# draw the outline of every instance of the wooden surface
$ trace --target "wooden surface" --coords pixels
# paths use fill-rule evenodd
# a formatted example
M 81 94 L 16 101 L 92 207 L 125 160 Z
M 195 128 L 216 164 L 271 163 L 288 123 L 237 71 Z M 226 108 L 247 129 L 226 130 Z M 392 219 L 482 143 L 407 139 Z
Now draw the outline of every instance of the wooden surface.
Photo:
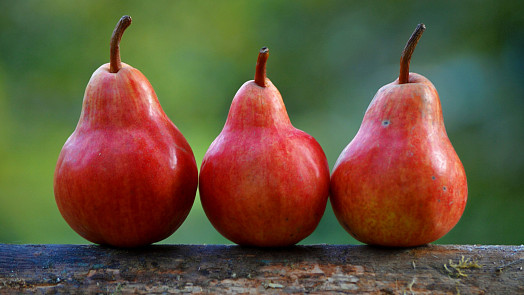
M 298 246 L 279 249 L 262 249 L 220 245 L 156 245 L 140 249 L 122 250 L 92 245 L 16 245 L 0 244 L 0 294 L 9 293 L 101 293 L 105 294 L 154 293 L 237 293 L 252 294 L 265 293 L 276 294 L 289 293 L 410 294 L 524 294 L 524 246 L 475 246 L 433 245 L 407 249 L 388 249 L 365 246 L 331 245 Z

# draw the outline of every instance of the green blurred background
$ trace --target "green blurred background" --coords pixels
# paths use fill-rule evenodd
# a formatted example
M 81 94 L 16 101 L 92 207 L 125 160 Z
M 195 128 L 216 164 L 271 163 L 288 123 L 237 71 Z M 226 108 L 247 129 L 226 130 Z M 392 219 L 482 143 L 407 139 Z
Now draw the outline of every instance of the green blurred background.
M 165 111 L 189 141 L 199 165 L 209 145 L 222 129 L 232 98 L 241 85 L 252 78 L 259 48 L 269 46 L 268 75 L 281 92 L 293 125 L 314 136 L 323 147 L 332 168 L 339 154 L 357 132 L 365 110 L 377 90 L 397 77 L 401 50 L 418 22 L 425 22 L 427 29 L 413 56 L 411 70 L 429 77 L 439 92 L 448 134 L 466 169 L 469 187 L 468 205 L 458 225 L 437 243 L 477 244 L 521 244 L 524 240 L 524 154 L 524 1 L 351 1 L 5 1 L 0 2 L 0 243 L 88 243 L 69 228 L 58 211 L 53 196 L 53 176 L 56 160 L 62 146 L 75 127 L 80 113 L 84 89 L 91 75 L 100 65 L 109 61 L 109 41 L 113 28 L 123 14 L 132 15 L 133 23 L 124 35 L 121 45 L 122 60 L 141 70 L 154 87 Z M 206 218 L 197 197 L 191 213 L 179 230 L 162 243 L 229 243 L 216 232 Z M 339 226 L 329 205 L 317 231 L 301 243 L 357 243 Z

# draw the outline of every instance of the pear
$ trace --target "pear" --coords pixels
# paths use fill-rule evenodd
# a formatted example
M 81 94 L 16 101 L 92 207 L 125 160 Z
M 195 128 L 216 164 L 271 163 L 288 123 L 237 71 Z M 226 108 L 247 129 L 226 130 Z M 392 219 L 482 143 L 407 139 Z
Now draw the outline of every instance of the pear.
M 419 24 L 405 47 L 401 58 L 399 79 L 380 88 L 367 109 L 358 133 L 340 155 L 334 167 L 331 178 L 331 193 L 330 200 L 336 216 L 343 227 L 354 237 L 363 243 L 382 246 L 403 247 L 417 246 L 433 242 L 448 233 L 458 222 L 465 208 L 467 197 L 467 183 L 464 168 L 446 133 L 439 97 L 435 88 L 429 80 L 421 75 L 409 72 L 409 65 L 412 53 L 425 28 L 424 24 Z
M 318 224 L 325 210 L 329 193 L 329 168 L 324 152 L 316 140 L 306 133 L 293 127 L 289 118 L 280 93 L 266 76 L 266 64 L 269 53 L 265 46 L 260 50 L 256 67 L 255 79 L 247 82 L 238 90 L 232 102 L 224 128 L 208 149 L 202 162 L 199 179 L 199 190 L 202 206 L 211 223 L 223 236 L 237 244 L 264 247 L 272 247 L 293 245 L 311 234 Z
M 130 16 L 123 16 L 118 23 L 111 38 L 110 63 L 103 65 L 94 72 L 86 88 L 80 118 L 76 128 L 62 148 L 56 166 L 54 178 L 54 192 L 59 211 L 70 226 L 80 235 L 91 242 L 119 247 L 138 247 L 159 241 L 171 235 L 182 223 L 190 211 L 196 194 L 198 174 L 193 152 L 185 138 L 165 114 L 150 83 L 140 71 L 120 61 L 119 45 L 123 32 L 131 23 Z

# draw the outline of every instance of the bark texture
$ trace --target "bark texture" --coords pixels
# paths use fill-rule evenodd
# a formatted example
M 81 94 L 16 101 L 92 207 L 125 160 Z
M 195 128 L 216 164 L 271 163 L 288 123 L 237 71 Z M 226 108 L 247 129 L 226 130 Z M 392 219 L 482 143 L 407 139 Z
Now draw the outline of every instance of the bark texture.
M 273 249 L 264 249 L 222 245 L 155 245 L 138 249 L 118 249 L 92 245 L 18 245 L 0 244 L 0 293 L 75 294 L 95 293 L 110 294 L 200 293 L 259 294 L 304 294 L 332 293 L 345 294 L 524 294 L 524 246 L 440 245 L 433 245 L 404 249 L 394 249 L 347 245 L 315 245 Z

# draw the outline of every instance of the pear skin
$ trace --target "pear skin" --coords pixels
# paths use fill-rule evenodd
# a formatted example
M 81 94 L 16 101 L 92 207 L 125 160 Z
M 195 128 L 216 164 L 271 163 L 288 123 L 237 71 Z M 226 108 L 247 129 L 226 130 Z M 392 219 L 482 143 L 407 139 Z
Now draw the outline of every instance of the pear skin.
M 331 177 L 331 192 L 330 199 L 335 215 L 345 230 L 358 240 L 366 244 L 395 247 L 407 247 L 423 245 L 439 239 L 451 230 L 457 223 L 462 215 L 466 205 L 468 191 L 465 170 L 446 133 L 439 96 L 433 84 L 422 75 L 406 72 L 409 67 L 409 60 L 417 39 L 414 44 L 408 42 L 411 52 L 406 60 L 404 53 L 400 78 L 378 90 L 364 116 L 361 127 L 354 138 L 342 152 L 335 165 Z M 418 34 L 422 34 L 423 28 L 418 28 Z
M 260 52 L 254 81 L 248 81 L 239 89 L 234 98 L 223 130 L 213 142 L 204 156 L 200 172 L 199 189 L 202 206 L 211 223 L 224 237 L 240 245 L 267 247 L 288 246 L 299 242 L 314 231 L 324 213 L 329 192 L 329 167 L 324 153 L 321 147 L 313 137 L 302 131 L 295 128 L 291 123 L 279 91 L 265 75 L 265 65 L 268 53 L 264 47 Z
M 62 215 L 69 225 L 80 235 L 91 242 L 119 247 L 135 247 L 147 245 L 167 238 L 182 224 L 191 209 L 196 193 L 198 178 L 196 163 L 191 148 L 184 137 L 163 111 L 151 84 L 140 71 L 120 61 L 119 51 L 115 49 L 125 28 L 130 24 L 131 18 L 123 16 L 116 29 L 118 42 L 111 45 L 111 63 L 104 64 L 94 72 L 86 88 L 82 109 L 78 125 L 61 150 L 55 170 L 54 181 L 55 200 Z

